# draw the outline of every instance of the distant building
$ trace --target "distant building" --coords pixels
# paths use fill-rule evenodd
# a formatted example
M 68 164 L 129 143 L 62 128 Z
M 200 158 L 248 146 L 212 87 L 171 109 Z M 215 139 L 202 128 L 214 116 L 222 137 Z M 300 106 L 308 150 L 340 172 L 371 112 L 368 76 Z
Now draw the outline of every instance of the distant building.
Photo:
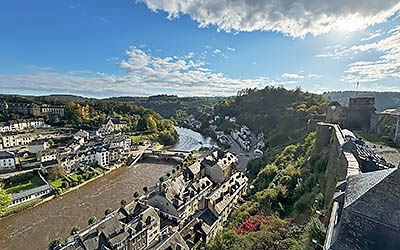
M 35 154 L 48 149 L 49 148 L 48 143 L 47 141 L 43 140 L 37 140 L 28 144 L 28 151 L 33 154 Z
M 337 102 L 331 102 L 328 106 L 326 114 L 326 121 L 330 123 L 335 123 L 350 129 L 357 130 L 362 130 L 375 129 L 378 121 L 378 115 L 376 114 L 375 101 L 375 97 L 358 97 L 354 98 L 349 98 L 349 107 L 344 107 Z
M 13 134 L 5 134 L 1 135 L 1 140 L 4 148 L 8 148 L 12 147 L 21 146 L 27 145 L 33 141 L 37 138 L 37 135 L 29 133 L 21 134 L 17 134 L 11 133 Z
M 125 121 L 123 121 L 118 118 L 111 116 L 109 116 L 105 121 L 102 126 L 98 131 L 98 133 L 101 137 L 102 136 L 108 135 L 116 131 L 120 131 L 127 126 L 127 122 Z
M 16 161 L 15 154 L 10 152 L 4 151 L 0 151 L 0 171 L 7 170 L 7 171 L 12 170 L 14 170 L 16 167 Z
M 3 103 L 0 108 L 0 110 L 4 113 L 20 113 L 20 114 L 37 116 L 46 115 L 51 115 L 64 116 L 65 112 L 65 106 L 63 105 L 52 105 L 44 104 L 40 105 L 32 103 L 11 103 L 3 102 Z

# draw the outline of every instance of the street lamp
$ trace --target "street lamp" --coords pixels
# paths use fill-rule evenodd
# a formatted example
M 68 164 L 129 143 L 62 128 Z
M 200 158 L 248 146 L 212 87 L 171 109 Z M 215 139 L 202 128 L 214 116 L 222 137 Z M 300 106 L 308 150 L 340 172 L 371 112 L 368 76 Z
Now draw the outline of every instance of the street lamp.
M 312 242 L 317 245 L 319 246 L 324 250 L 325 250 L 325 247 L 323 245 L 319 244 L 317 240 L 313 239 L 312 238 Z

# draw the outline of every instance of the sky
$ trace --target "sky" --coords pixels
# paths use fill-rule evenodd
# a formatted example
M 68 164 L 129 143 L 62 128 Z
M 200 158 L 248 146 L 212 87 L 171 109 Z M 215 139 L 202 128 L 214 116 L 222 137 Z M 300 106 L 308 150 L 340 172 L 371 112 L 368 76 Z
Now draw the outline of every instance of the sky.
M 83 1 L 73 0 L 1 0 L 0 5 L 0 93 L 37 95 L 58 94 L 72 94 L 98 98 L 114 96 L 144 96 L 160 94 L 174 94 L 180 96 L 223 96 L 234 95 L 242 88 L 263 88 L 267 86 L 282 86 L 290 89 L 299 88 L 316 93 L 339 90 L 400 91 L 400 0 L 394 0 L 219 0 L 87 0 Z

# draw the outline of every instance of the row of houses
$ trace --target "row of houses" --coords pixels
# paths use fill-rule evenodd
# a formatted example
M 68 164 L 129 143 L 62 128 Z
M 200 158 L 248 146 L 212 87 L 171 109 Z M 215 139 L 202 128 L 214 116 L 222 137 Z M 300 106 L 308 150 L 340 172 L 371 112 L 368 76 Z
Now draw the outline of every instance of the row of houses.
M 247 126 L 243 125 L 240 129 L 240 131 L 235 129 L 231 131 L 231 135 L 234 140 L 239 144 L 242 149 L 243 150 L 249 152 L 252 144 L 251 143 L 251 132 L 249 128 Z
M 27 145 L 38 138 L 37 134 L 33 133 L 7 133 L 1 135 L 1 140 L 0 144 L 1 149 L 10 148 L 12 147 L 23 146 Z
M 229 215 L 239 204 L 248 187 L 248 179 L 242 172 L 234 172 L 238 159 L 230 153 L 215 151 L 200 162 L 196 162 L 188 167 L 183 171 L 172 176 L 165 181 L 159 183 L 157 188 L 147 196 L 116 211 L 104 219 L 73 236 L 68 239 L 68 243 L 58 249 L 67 250 L 82 249 L 86 250 L 97 249 L 140 249 L 163 250 L 204 249 L 205 245 L 218 231 L 222 229 L 227 220 Z
M 101 167 L 105 167 L 119 162 L 129 153 L 131 145 L 131 137 L 116 133 L 100 138 L 101 137 L 90 138 L 90 140 L 86 131 L 79 131 L 73 136 L 73 141 L 66 146 L 55 149 L 50 149 L 39 152 L 39 158 L 44 172 L 48 172 L 53 167 L 59 163 L 68 173 L 73 172 L 79 169 L 84 169 L 90 166 L 97 165 Z
M 40 105 L 33 103 L 19 103 L 3 102 L 0 106 L 0 111 L 3 113 L 19 113 L 21 114 L 37 116 L 50 115 L 64 116 L 65 112 L 65 106 L 63 105 L 52 105 L 44 104 Z
M 25 119 L 11 120 L 7 122 L 0 122 L 0 133 L 15 132 L 24 130 L 28 129 L 32 129 L 48 127 L 45 123 L 44 119 L 42 118 L 33 118 L 29 119 Z

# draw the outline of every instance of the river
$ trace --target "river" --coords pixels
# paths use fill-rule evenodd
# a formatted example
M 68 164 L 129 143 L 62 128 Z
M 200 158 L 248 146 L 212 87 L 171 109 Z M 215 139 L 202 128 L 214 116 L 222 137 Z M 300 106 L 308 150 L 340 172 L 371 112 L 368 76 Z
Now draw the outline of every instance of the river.
M 146 162 L 138 162 L 135 166 L 129 168 L 125 167 L 120 168 L 83 186 L 77 190 L 71 192 L 35 207 L 18 213 L 0 220 L 0 250 L 6 250 L 47 249 L 48 243 L 53 239 L 59 236 L 65 239 L 69 234 L 73 226 L 77 225 L 82 228 L 86 227 L 89 217 L 94 216 L 101 219 L 104 215 L 104 211 L 108 208 L 114 209 L 118 208 L 121 200 L 125 199 L 129 201 L 133 200 L 133 195 L 136 190 L 141 194 L 144 186 L 150 187 L 154 185 L 158 180 L 160 176 L 164 175 L 171 170 L 174 164 L 171 162 Z M 176 128 L 180 136 L 180 141 L 173 147 L 178 150 L 196 150 L 203 146 L 212 145 L 211 139 L 203 137 L 198 133 L 188 129 Z
M 217 147 L 216 143 L 209 137 L 205 137 L 203 136 L 199 133 L 192 130 L 186 128 L 176 127 L 175 128 L 179 135 L 179 139 L 178 143 L 174 146 L 173 145 L 172 149 L 186 151 L 198 150 L 202 147 Z

